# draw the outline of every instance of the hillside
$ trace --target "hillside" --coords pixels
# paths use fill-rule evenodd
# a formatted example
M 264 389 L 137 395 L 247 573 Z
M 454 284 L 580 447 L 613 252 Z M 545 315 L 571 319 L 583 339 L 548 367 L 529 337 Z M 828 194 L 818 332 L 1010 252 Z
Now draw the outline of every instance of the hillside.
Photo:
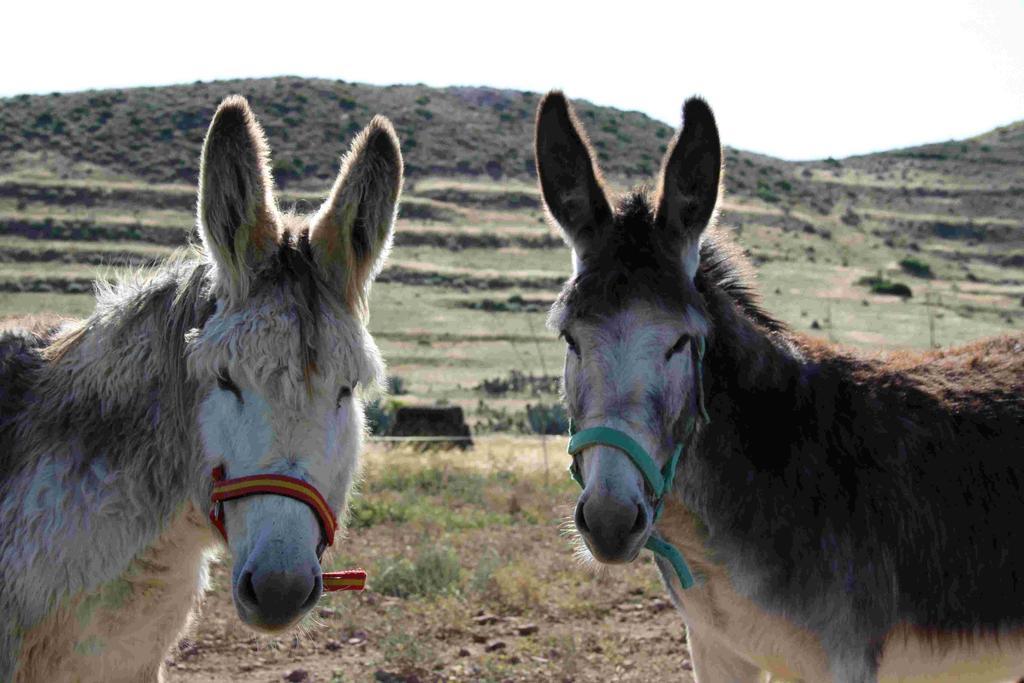
M 198 147 L 217 103 L 228 93 L 245 94 L 262 120 L 276 152 L 275 175 L 282 181 L 327 180 L 336 170 L 338 153 L 376 112 L 390 116 L 399 131 L 410 177 L 459 175 L 525 179 L 534 175 L 531 148 L 533 117 L 539 96 L 535 93 L 479 88 L 433 88 L 411 85 L 381 87 L 333 81 L 292 78 L 275 78 L 162 87 L 17 97 L 0 101 L 0 169 L 11 171 L 23 160 L 47 153 L 53 164 L 64 163 L 73 175 L 95 168 L 161 183 L 196 181 L 195 161 Z M 672 129 L 641 114 L 581 104 L 580 112 L 594 132 L 594 141 L 615 176 L 640 177 L 654 173 Z
M 544 222 L 530 158 L 533 110 L 540 95 L 483 88 L 376 87 L 335 81 L 278 78 L 149 88 L 0 99 L 0 310 L 13 313 L 50 309 L 81 315 L 90 312 L 92 279 L 118 266 L 147 267 L 186 242 L 194 229 L 195 180 L 202 137 L 218 100 L 235 91 L 247 96 L 267 129 L 283 206 L 310 210 L 322 199 L 349 139 L 375 112 L 390 115 L 400 132 L 409 172 L 392 258 L 373 294 L 373 325 L 393 371 L 407 380 L 411 400 L 460 402 L 478 424 L 507 428 L 523 418 L 501 414 L 538 398 L 533 388 L 553 384 L 509 379 L 512 371 L 548 376 L 560 365 L 561 347 L 544 329 L 544 313 L 570 267 L 559 233 Z M 838 160 L 790 162 L 727 148 L 723 224 L 732 228 L 757 265 L 768 306 L 795 327 L 851 344 L 873 347 L 946 345 L 1020 326 L 1024 316 L 1024 122 L 972 138 Z M 576 103 L 615 187 L 651 181 L 671 129 L 645 115 Z M 886 296 L 886 291 L 911 291 L 912 297 Z M 483 387 L 514 387 L 496 394 Z
M 274 151 L 274 174 L 280 186 L 319 188 L 335 174 L 338 156 L 354 133 L 377 112 L 391 117 L 400 133 L 410 180 L 436 176 L 533 182 L 532 125 L 539 94 L 477 87 L 430 88 L 418 85 L 374 86 L 336 81 L 284 77 L 159 87 L 0 98 L 0 174 L 15 175 L 40 172 L 62 179 L 127 179 L 152 183 L 196 183 L 196 160 L 205 130 L 218 101 L 228 94 L 240 93 L 248 97 L 266 129 Z M 792 163 L 728 148 L 728 191 L 732 196 L 762 200 L 783 207 L 806 207 L 824 216 L 857 195 L 879 208 L 927 205 L 960 218 L 1019 218 L 1024 212 L 1024 122 L 970 140 L 942 143 L 837 161 Z M 606 174 L 623 184 L 647 180 L 656 172 L 672 129 L 637 112 L 625 112 L 577 100 L 577 108 L 590 133 Z

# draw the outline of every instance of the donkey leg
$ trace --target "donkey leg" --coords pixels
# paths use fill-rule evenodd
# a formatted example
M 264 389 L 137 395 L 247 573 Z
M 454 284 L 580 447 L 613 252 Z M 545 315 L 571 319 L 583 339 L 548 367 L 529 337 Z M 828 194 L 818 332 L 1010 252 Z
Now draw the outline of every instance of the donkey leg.
M 763 680 L 761 668 L 749 663 L 719 643 L 713 638 L 703 638 L 693 628 L 687 627 L 687 636 L 693 664 L 694 676 L 697 683 L 759 683 Z

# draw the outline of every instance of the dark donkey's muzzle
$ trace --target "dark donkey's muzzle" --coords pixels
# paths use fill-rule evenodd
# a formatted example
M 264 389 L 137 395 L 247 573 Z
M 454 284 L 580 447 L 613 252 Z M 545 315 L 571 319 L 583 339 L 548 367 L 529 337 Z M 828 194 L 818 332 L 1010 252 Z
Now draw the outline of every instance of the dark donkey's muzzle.
M 567 451 L 573 458 L 570 468 L 571 476 L 581 487 L 585 488 L 577 456 L 588 448 L 601 445 L 611 447 L 623 452 L 640 472 L 653 496 L 651 521 L 646 519 L 646 508 L 631 501 L 620 502 L 621 513 L 608 522 L 608 514 L 602 515 L 602 528 L 596 528 L 587 518 L 588 495 L 581 496 L 576 511 L 576 524 L 593 552 L 601 561 L 617 561 L 615 549 L 630 546 L 632 540 L 643 535 L 658 519 L 662 511 L 665 496 L 672 487 L 677 465 L 683 451 L 683 445 L 678 443 L 665 467 L 660 469 L 644 448 L 633 438 L 620 430 L 602 426 L 585 429 L 578 432 L 571 426 L 572 435 Z M 677 549 L 651 533 L 643 546 L 664 557 L 672 564 L 684 589 L 693 585 L 694 579 L 687 564 Z
M 571 476 L 582 488 L 586 488 L 579 466 L 578 455 L 587 448 L 599 445 L 610 447 L 623 452 L 642 475 L 653 496 L 653 514 L 650 526 L 656 523 L 662 511 L 665 497 L 672 487 L 677 465 L 684 449 L 683 442 L 677 444 L 670 458 L 663 468 L 659 469 L 655 461 L 635 439 L 620 430 L 603 426 L 589 428 L 578 432 L 570 420 L 570 439 L 567 451 L 573 458 L 570 468 Z M 622 505 L 623 519 L 616 521 L 611 529 L 603 534 L 604 538 L 594 533 L 594 528 L 586 523 L 586 492 L 577 507 L 576 522 L 579 529 L 593 550 L 610 541 L 622 548 L 621 540 L 642 535 L 646 530 L 646 521 L 640 518 L 643 508 L 636 512 L 633 505 Z M 710 422 L 704 403 L 703 362 L 707 342 L 703 337 L 696 337 L 690 345 L 695 372 L 695 387 L 696 407 L 686 426 L 684 441 L 688 441 L 695 428 L 698 419 Z M 694 579 L 689 567 L 679 550 L 652 531 L 643 546 L 670 562 L 684 590 L 694 585 Z

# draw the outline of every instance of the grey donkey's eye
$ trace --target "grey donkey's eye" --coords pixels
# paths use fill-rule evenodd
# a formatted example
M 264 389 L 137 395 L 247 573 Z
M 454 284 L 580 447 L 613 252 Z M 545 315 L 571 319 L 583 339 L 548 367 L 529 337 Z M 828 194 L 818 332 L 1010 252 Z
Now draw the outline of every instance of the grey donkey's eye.
M 218 387 L 223 391 L 227 391 L 234 394 L 239 403 L 245 403 L 241 392 L 238 386 L 234 383 L 226 369 L 222 369 L 218 374 L 216 378 Z
M 677 341 L 666 353 L 665 357 L 667 361 L 674 355 L 685 349 L 691 338 L 690 335 L 684 334 Z
M 356 383 L 351 386 L 345 385 L 340 388 L 337 399 L 337 403 L 340 408 L 343 401 L 352 397 L 353 391 L 359 383 Z

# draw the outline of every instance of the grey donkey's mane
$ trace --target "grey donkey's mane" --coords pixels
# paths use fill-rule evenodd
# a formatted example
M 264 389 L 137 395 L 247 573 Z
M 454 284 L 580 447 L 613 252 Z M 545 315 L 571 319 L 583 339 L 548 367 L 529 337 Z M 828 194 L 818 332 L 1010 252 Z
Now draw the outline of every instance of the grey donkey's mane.
M 239 304 L 218 289 L 216 269 L 202 251 L 192 245 L 174 254 L 152 272 L 131 271 L 115 282 L 96 282 L 96 306 L 89 318 L 36 335 L 24 330 L 0 334 L 0 376 L 4 381 L 4 395 L 0 396 L 0 446 L 6 446 L 0 454 L 0 496 L 16 470 L 45 443 L 69 443 L 86 459 L 100 453 L 107 455 L 115 469 L 126 463 L 124 458 L 154 458 L 159 450 L 186 443 L 195 438 L 193 414 L 199 387 L 187 371 L 185 346 L 192 331 L 202 328 L 221 300 L 229 308 Z M 286 214 L 276 253 L 256 269 L 247 301 L 277 287 L 287 289 L 298 327 L 302 368 L 307 382 L 316 371 L 320 316 L 325 308 L 347 308 L 316 269 L 304 220 Z M 149 445 L 155 431 L 160 433 L 155 449 Z M 168 476 L 174 468 L 154 468 Z
M 146 459 L 156 454 L 138 453 L 140 441 L 157 431 L 164 437 L 189 434 L 189 419 L 197 391 L 186 371 L 185 346 L 187 332 L 203 325 L 215 308 L 210 279 L 212 267 L 191 250 L 178 253 L 151 274 L 129 273 L 116 282 L 97 282 L 95 310 L 87 319 L 35 334 L 19 329 L 0 334 L 0 373 L 5 389 L 0 412 L 0 497 L 16 473 L 47 443 L 66 442 L 85 459 L 102 452 L 118 464 L 131 457 Z M 135 391 L 127 390 L 128 372 Z

